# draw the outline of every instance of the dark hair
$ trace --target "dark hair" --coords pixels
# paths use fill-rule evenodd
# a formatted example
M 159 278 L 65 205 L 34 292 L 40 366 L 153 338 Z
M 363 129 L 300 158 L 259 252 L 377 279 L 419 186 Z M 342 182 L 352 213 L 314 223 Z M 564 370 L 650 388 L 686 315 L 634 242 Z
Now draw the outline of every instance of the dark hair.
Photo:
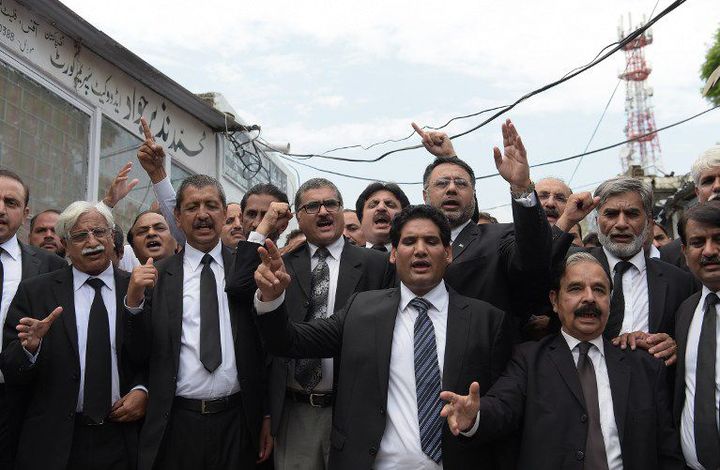
M 185 190 L 190 186 L 200 189 L 209 186 L 215 187 L 219 195 L 223 208 L 226 208 L 226 197 L 221 183 L 216 179 L 207 175 L 197 174 L 199 175 L 191 175 L 183 180 L 177 192 L 176 201 L 176 209 L 180 210 L 183 200 Z
M 25 200 L 24 202 L 26 207 L 28 205 L 30 196 L 30 192 L 29 188 L 19 175 L 12 171 L 7 169 L 0 169 L 0 177 L 4 177 L 15 180 L 20 183 L 24 190 L 25 194 Z
M 288 196 L 276 186 L 270 183 L 260 183 L 262 184 L 257 184 L 251 187 L 243 196 L 240 203 L 241 213 L 244 213 L 249 197 L 253 195 L 268 195 L 276 198 L 279 202 L 283 202 L 289 204 Z
M 692 220 L 700 224 L 716 228 L 720 228 L 720 201 L 714 200 L 701 203 L 685 211 L 679 221 L 677 227 L 680 238 L 683 245 L 687 246 L 687 240 L 686 227 L 688 222 Z
M 124 251 L 124 243 L 123 232 L 120 226 L 116 223 L 113 228 L 113 236 L 114 250 L 118 257 L 122 258 Z
M 655 226 L 659 228 L 668 238 L 669 236 L 668 232 L 667 230 L 663 225 L 659 223 L 655 223 Z
M 444 164 L 452 164 L 460 167 L 468 173 L 470 177 L 470 183 L 473 188 L 475 188 L 475 174 L 471 167 L 464 161 L 456 157 L 437 157 L 433 162 L 426 167 L 423 177 L 423 187 L 427 189 L 430 175 L 437 166 Z
M 443 212 L 436 208 L 429 205 L 421 204 L 423 205 L 409 205 L 393 218 L 390 231 L 390 239 L 393 247 L 397 247 L 399 243 L 403 227 L 411 220 L 422 219 L 427 219 L 434 223 L 438 228 L 440 233 L 440 237 L 444 246 L 450 246 L 451 230 L 449 222 Z
M 598 247 L 601 246 L 598 235 L 596 232 L 590 232 L 582 239 L 583 243 L 583 245 L 586 245 L 591 243 Z
M 133 242 L 134 236 L 132 232 L 139 219 L 143 216 L 147 214 L 152 213 L 162 215 L 162 213 L 158 210 L 146 210 L 139 213 L 135 218 L 133 222 L 126 235 L 127 241 L 130 246 L 134 248 Z
M 60 212 L 61 211 L 54 209 L 47 209 L 45 210 L 40 212 L 32 217 L 30 221 L 30 232 L 32 232 L 37 219 L 40 215 L 47 213 L 53 213 L 59 216 Z
M 299 229 L 294 229 L 286 235 L 285 243 L 286 245 L 290 243 L 292 239 L 305 234 Z
M 493 224 L 497 224 L 498 220 L 489 213 L 487 212 L 478 212 L 478 220 L 486 220 Z
M 334 183 L 324 178 L 313 178 L 303 183 L 297 191 L 295 196 L 294 207 L 295 212 L 299 211 L 302 195 L 308 190 L 324 188 L 331 188 L 336 194 L 336 196 L 342 207 L 343 205 L 343 199 L 341 193 Z
M 377 192 L 384 190 L 393 194 L 399 201 L 401 208 L 405 208 L 410 204 L 409 200 L 404 192 L 397 184 L 393 183 L 373 182 L 366 187 L 359 196 L 356 202 L 356 213 L 359 219 L 362 223 L 364 205 L 371 196 Z

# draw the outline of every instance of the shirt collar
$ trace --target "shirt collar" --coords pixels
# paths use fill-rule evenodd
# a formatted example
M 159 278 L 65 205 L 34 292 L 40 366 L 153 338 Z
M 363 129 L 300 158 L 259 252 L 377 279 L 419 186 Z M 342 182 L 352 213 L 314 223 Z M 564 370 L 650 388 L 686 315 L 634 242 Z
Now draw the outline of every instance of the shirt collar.
M 111 291 L 114 290 L 114 272 L 112 263 L 110 263 L 108 267 L 103 272 L 96 276 L 92 276 L 84 272 L 80 271 L 74 266 L 72 266 L 74 291 L 78 291 L 86 282 L 90 277 L 101 279 L 104 283 Z
M 392 248 L 392 243 L 390 242 L 387 243 L 383 245 L 386 247 L 388 254 L 391 250 Z M 366 243 L 365 247 L 371 249 L 376 245 L 370 242 L 366 242 Z
M 645 250 L 641 249 L 627 261 L 631 263 L 636 269 L 641 272 L 645 271 L 646 267 L 646 263 L 644 251 Z M 615 265 L 622 260 L 613 254 L 608 251 L 604 246 L 603 250 L 607 258 L 610 272 L 611 274 L 614 273 Z
M 462 225 L 452 229 L 451 232 L 451 243 L 453 243 L 462 231 L 468 224 L 472 223 L 472 220 L 468 220 L 463 224 Z
M 336 260 L 339 260 L 344 247 L 345 241 L 342 236 L 337 239 L 325 247 L 329 252 L 332 257 Z M 319 246 L 308 242 L 308 245 L 310 253 L 311 260 L 319 248 Z
M 401 292 L 400 307 L 401 311 L 405 311 L 410 301 L 416 297 L 421 297 L 428 301 L 432 306 L 432 307 L 441 312 L 446 311 L 449 301 L 449 294 L 444 282 L 440 281 L 433 289 L 423 296 L 418 296 L 411 291 L 404 283 L 401 283 Z
M 699 305 L 700 309 L 703 309 L 705 305 L 705 300 L 707 296 L 708 295 L 713 292 L 707 286 L 703 285 L 702 287 L 701 294 L 698 305 Z M 714 293 L 720 297 L 720 291 L 716 292 Z
M 648 256 L 650 258 L 655 258 L 659 259 L 661 255 L 657 247 L 653 244 L 651 244 L 649 249 Z
M 567 343 L 569 347 L 571 352 L 572 352 L 577 345 L 582 342 L 582 341 L 572 336 L 565 331 L 564 328 L 561 328 L 561 333 Z M 589 341 L 588 342 L 596 346 L 604 358 L 604 344 L 602 335 L 599 336 Z
M 21 251 L 19 243 L 16 234 L 12 237 L 0 245 L 1 248 L 5 250 L 12 259 L 16 261 L 20 259 Z
M 196 271 L 201 263 L 202 259 L 206 253 L 199 250 L 193 247 L 187 242 L 185 245 L 185 252 L 184 256 L 190 267 L 194 271 Z M 208 253 L 219 266 L 224 268 L 224 264 L 222 254 L 222 245 L 221 241 L 218 241 L 217 245 L 211 250 Z

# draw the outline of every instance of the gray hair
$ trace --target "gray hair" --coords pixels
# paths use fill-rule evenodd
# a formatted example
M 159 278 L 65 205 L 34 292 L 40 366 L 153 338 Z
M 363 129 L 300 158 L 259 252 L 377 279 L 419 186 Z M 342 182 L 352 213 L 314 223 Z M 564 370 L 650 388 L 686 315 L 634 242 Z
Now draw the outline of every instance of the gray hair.
M 714 167 L 720 166 L 720 145 L 716 145 L 711 147 L 703 152 L 692 165 L 691 173 L 695 186 L 698 187 L 700 183 L 701 173 Z
M 599 260 L 591 254 L 587 252 L 577 252 L 570 255 L 565 259 L 563 264 L 556 270 L 556 274 L 553 279 L 552 290 L 559 290 L 560 286 L 560 281 L 570 267 L 576 264 L 588 262 L 593 263 L 601 267 L 601 268 L 606 275 L 609 285 L 612 285 L 609 275 Z
M 569 194 L 573 194 L 572 188 L 570 188 L 566 181 L 561 178 L 553 176 L 550 176 L 542 178 L 536 182 L 536 186 L 540 183 L 544 181 L 555 181 L 560 183 L 567 187 Z
M 627 193 L 636 193 L 640 195 L 644 209 L 648 219 L 652 219 L 653 199 L 653 193 L 650 186 L 638 179 L 625 176 L 620 176 L 605 181 L 599 185 L 595 191 L 594 196 L 601 198 L 597 207 L 598 212 L 602 206 L 603 207 L 609 198 L 615 196 Z
M 76 225 L 78 219 L 84 214 L 95 211 L 101 214 L 107 222 L 108 228 L 113 228 L 115 224 L 114 219 L 111 213 L 104 204 L 96 204 L 85 201 L 76 201 L 72 203 L 60 214 L 55 227 L 56 233 L 60 238 L 67 240 L 71 229 Z
M 324 178 L 313 178 L 308 180 L 301 185 L 297 191 L 294 202 L 294 207 L 295 211 L 298 211 L 301 204 L 302 195 L 309 190 L 315 189 L 328 188 L 332 189 L 336 194 L 336 196 L 342 207 L 343 205 L 343 199 L 341 193 L 334 183 Z

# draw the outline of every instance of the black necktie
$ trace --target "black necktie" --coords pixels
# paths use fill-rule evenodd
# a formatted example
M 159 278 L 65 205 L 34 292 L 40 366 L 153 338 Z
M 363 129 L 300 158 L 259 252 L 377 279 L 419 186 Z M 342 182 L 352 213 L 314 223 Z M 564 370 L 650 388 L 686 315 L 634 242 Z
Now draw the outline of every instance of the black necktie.
M 112 405 L 111 400 L 112 377 L 111 362 L 110 330 L 107 310 L 102 298 L 101 289 L 105 284 L 100 278 L 90 278 L 86 282 L 95 292 L 89 315 L 85 361 L 84 394 L 83 413 L 98 423 L 102 422 L 108 414 Z
M 624 296 L 622 279 L 623 275 L 629 268 L 633 266 L 632 263 L 625 261 L 619 261 L 615 266 L 614 270 L 612 296 L 611 297 L 609 318 L 604 331 L 604 337 L 610 340 L 618 336 L 620 332 L 624 318 L 625 303 Z
M 588 355 L 588 351 L 592 345 L 588 342 L 582 342 L 578 345 L 579 353 L 579 358 L 577 366 L 578 374 L 583 393 L 588 419 L 588 427 L 584 463 L 585 461 L 584 469 L 595 470 L 608 470 L 607 456 L 600 422 L 600 418 L 598 392 L 595 371 L 591 360 Z
M 372 249 L 383 252 L 387 252 L 388 251 L 386 246 L 384 245 L 386 244 L 374 244 L 372 247 Z
M 315 256 L 318 260 L 316 265 L 312 272 L 311 287 L 311 305 L 309 315 L 309 319 L 327 317 L 329 289 L 329 267 L 326 260 L 329 255 L 329 252 L 326 247 L 321 247 L 316 251 Z M 308 393 L 314 389 L 320 381 L 322 377 L 321 361 L 317 358 L 311 358 L 309 359 L 298 359 L 295 363 L 295 379 L 303 388 Z
M 716 350 L 717 346 L 716 333 L 717 327 L 715 306 L 719 300 L 717 294 L 711 293 L 706 296 L 702 323 L 698 346 L 696 376 L 696 385 L 694 407 L 694 421 L 695 443 L 698 460 L 706 469 L 715 469 L 720 468 L 720 438 L 716 422 L 718 415 L 716 408 Z
M 216 280 L 213 272 L 211 266 L 213 259 L 211 255 L 205 254 L 200 262 L 203 264 L 200 281 L 200 360 L 207 371 L 211 373 L 217 369 L 222 361 L 220 338 L 219 316 L 219 312 Z

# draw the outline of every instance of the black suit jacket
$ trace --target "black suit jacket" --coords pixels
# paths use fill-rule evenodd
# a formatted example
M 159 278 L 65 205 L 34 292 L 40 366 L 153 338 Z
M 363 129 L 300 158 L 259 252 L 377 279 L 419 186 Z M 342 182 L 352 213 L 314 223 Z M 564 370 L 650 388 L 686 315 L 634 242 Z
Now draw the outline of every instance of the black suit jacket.
M 479 429 L 475 437 L 481 441 L 519 430 L 522 436 L 518 469 L 537 470 L 582 470 L 587 433 L 587 413 L 576 366 L 567 343 L 560 333 L 518 346 L 505 372 L 480 401 Z M 678 434 L 672 425 L 668 388 L 664 363 L 644 351 L 620 350 L 604 340 L 604 350 L 613 403 L 613 407 L 621 448 L 624 470 L 684 469 Z
M 150 393 L 145 422 L 140 435 L 138 469 L 148 470 L 152 468 L 162 441 L 175 396 L 180 353 L 183 311 L 183 251 L 157 264 L 158 280 L 151 294 L 147 293 L 142 313 L 128 316 L 128 338 L 138 361 L 147 361 L 149 369 L 148 381 Z M 245 424 L 256 449 L 264 412 L 263 402 L 266 392 L 264 366 L 264 355 L 254 315 L 250 309 L 250 299 L 228 293 L 228 298 L 238 378 L 241 388 Z M 226 279 L 230 279 L 233 274 L 233 255 L 230 249 L 223 246 L 222 253 Z M 240 252 L 247 245 L 242 243 L 237 247 Z
M 675 381 L 673 407 L 673 414 L 675 425 L 679 430 L 682 412 L 685 402 L 685 364 L 688 344 L 687 343 L 689 328 L 702 293 L 697 292 L 680 305 L 677 311 L 676 336 L 677 348 L 677 357 Z
M 477 225 L 472 222 L 465 227 L 453 242 L 453 260 L 445 274 L 446 282 L 460 294 L 488 302 L 512 316 L 516 327 L 524 325 L 530 315 L 537 312 L 546 301 L 547 290 L 536 281 L 549 278 L 551 269 L 552 243 L 551 231 L 542 206 L 538 203 L 533 207 L 525 207 L 512 200 L 514 224 L 491 224 Z
M 666 333 L 675 339 L 675 313 L 682 302 L 695 292 L 696 286 L 694 279 L 689 273 L 667 263 L 656 259 L 646 257 L 646 274 L 648 285 L 649 315 L 649 333 Z M 608 260 L 601 246 L 586 250 L 599 260 L 612 280 Z
M 329 318 L 312 320 L 308 322 L 292 322 L 288 320 L 287 301 L 275 311 L 258 316 L 259 324 L 269 350 L 277 354 L 295 358 L 341 356 L 331 436 L 330 468 L 337 470 L 365 469 L 372 468 L 386 425 L 386 412 L 392 342 L 400 296 L 400 288 L 364 292 L 353 295 L 342 310 Z M 506 336 L 505 316 L 503 312 L 484 302 L 462 296 L 450 290 L 445 355 L 442 382 L 443 389 L 466 394 L 472 381 L 479 381 L 483 394 L 503 370 L 508 358 L 510 344 Z M 443 430 L 443 464 L 445 469 L 492 468 L 490 446 L 474 445 L 468 438 L 452 436 L 446 425 Z
M 674 265 L 688 272 L 689 272 L 689 268 L 687 266 L 685 258 L 682 252 L 682 244 L 679 238 L 672 241 L 659 249 L 661 260 Z
M 8 384 L 24 384 L 29 399 L 20 437 L 17 458 L 17 466 L 30 469 L 65 469 L 71 451 L 74 424 L 80 381 L 80 368 L 74 298 L 74 292 L 72 268 L 66 264 L 63 269 L 31 278 L 20 283 L 17 293 L 10 307 L 3 334 L 2 370 Z M 128 358 L 125 336 L 125 311 L 123 301 L 126 294 L 130 276 L 127 272 L 116 270 L 114 274 L 116 287 L 116 334 L 115 339 L 121 396 L 127 393 L 135 386 L 144 383 L 142 369 Z M 16 327 L 22 317 L 44 318 L 58 306 L 63 306 L 63 311 L 43 340 L 36 363 L 30 362 L 17 337 Z M 130 456 L 134 459 L 137 442 L 137 425 L 125 426 L 126 443 L 117 443 L 122 446 L 127 445 Z M 42 443 L 42 451 L 38 451 L 38 443 Z

